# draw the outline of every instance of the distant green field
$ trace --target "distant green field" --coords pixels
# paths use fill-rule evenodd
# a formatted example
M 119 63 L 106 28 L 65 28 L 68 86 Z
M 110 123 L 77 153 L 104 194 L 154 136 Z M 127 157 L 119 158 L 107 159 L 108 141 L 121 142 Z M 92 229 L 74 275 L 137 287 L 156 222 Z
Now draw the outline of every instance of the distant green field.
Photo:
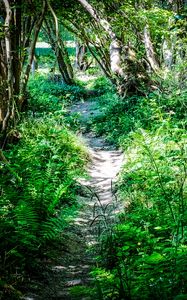
M 53 50 L 50 48 L 36 48 L 35 51 L 35 55 L 40 56 L 47 56 L 53 53 Z M 75 48 L 71 47 L 68 47 L 67 50 L 69 55 L 71 55 L 75 56 L 76 51 Z
M 43 42 L 37 42 L 35 50 L 35 55 L 40 56 L 47 56 L 53 53 L 53 51 L 50 45 L 50 44 Z M 69 55 L 71 56 L 75 56 L 76 50 L 74 46 L 70 47 L 70 46 L 66 48 L 68 52 Z

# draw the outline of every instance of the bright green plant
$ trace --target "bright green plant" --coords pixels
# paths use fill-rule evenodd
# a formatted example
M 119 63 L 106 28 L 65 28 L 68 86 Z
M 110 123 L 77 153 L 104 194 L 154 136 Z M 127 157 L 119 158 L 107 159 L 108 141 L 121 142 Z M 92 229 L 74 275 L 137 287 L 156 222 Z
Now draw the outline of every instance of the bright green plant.
M 28 100 L 29 108 L 34 112 L 40 113 L 45 112 L 53 112 L 59 110 L 63 111 L 65 106 L 66 106 L 74 101 L 77 101 L 81 99 L 87 98 L 87 94 L 85 89 L 79 85 L 70 86 L 62 83 L 61 81 L 57 82 L 52 81 L 52 75 L 47 77 L 46 75 L 37 75 L 29 81 L 29 98 Z
M 113 228 L 113 234 L 109 236 L 104 243 L 102 260 L 103 270 L 94 274 L 97 281 L 99 280 L 104 299 L 171 299 L 179 294 L 186 294 L 186 279 L 187 233 L 186 229 L 187 187 L 186 156 L 187 152 L 186 143 L 186 133 L 183 129 L 169 128 L 165 124 L 152 134 L 142 130 L 133 134 L 131 145 L 126 151 L 126 162 L 121 173 L 120 186 L 121 198 L 124 199 L 125 211 L 120 217 L 120 223 Z M 106 272 L 109 274 L 107 278 L 113 277 L 112 282 L 104 281 L 101 280 Z
M 187 179 L 186 162 L 187 152 L 186 143 L 187 139 L 186 130 L 186 91 L 184 83 L 181 89 L 178 81 L 168 77 L 162 85 L 162 90 L 156 90 L 152 93 L 144 97 L 133 97 L 122 99 L 113 95 L 109 97 L 105 94 L 99 100 L 102 107 L 103 115 L 96 117 L 91 126 L 99 134 L 107 134 L 107 139 L 121 145 L 124 150 L 125 162 L 121 171 L 118 189 L 118 193 L 124 204 L 124 211 L 116 217 L 116 225 L 111 226 L 109 230 L 102 234 L 100 254 L 97 258 L 98 266 L 92 273 L 98 288 L 98 299 L 129 299 L 133 300 L 144 299 L 185 299 L 187 292 L 186 288 L 187 282 L 186 272 L 187 258 L 187 217 L 186 213 L 187 203 Z
M 81 146 L 75 135 L 67 129 L 64 123 L 63 110 L 61 109 L 63 101 L 58 98 L 63 88 L 58 84 L 47 82 L 42 78 L 39 84 L 38 78 L 30 83 L 32 98 L 32 107 L 30 101 L 30 107 L 35 111 L 31 115 L 31 111 L 22 118 L 22 122 L 17 130 L 19 131 L 20 141 L 15 145 L 9 145 L 8 149 L 4 152 L 5 159 L 0 164 L 0 190 L 1 194 L 0 203 L 0 228 L 1 226 L 0 239 L 1 246 L 0 255 L 0 271 L 1 275 L 0 286 L 4 291 L 2 295 L 3 299 L 16 299 L 20 297 L 20 293 L 15 289 L 25 279 L 25 272 L 30 274 L 34 270 L 40 266 L 39 261 L 51 255 L 49 250 L 51 246 L 60 241 L 64 229 L 68 224 L 70 219 L 76 211 L 76 197 L 79 192 L 80 187 L 77 182 L 77 178 L 82 177 L 88 156 L 85 148 Z

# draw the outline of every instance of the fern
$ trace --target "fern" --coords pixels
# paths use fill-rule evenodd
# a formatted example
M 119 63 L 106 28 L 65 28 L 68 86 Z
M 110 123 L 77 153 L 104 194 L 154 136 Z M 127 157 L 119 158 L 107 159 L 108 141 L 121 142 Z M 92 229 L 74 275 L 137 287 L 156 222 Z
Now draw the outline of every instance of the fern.
M 65 221 L 61 218 L 56 217 L 52 217 L 42 224 L 41 228 L 41 232 L 40 233 L 43 238 L 49 240 L 53 240 L 59 238 L 59 237 L 63 230 L 65 226 Z
M 27 230 L 31 232 L 36 232 L 38 228 L 39 223 L 38 220 L 38 216 L 37 214 L 28 202 L 22 201 L 20 201 L 14 210 L 15 216 L 15 220 L 17 224 L 17 230 L 22 231 Z
M 46 253 L 46 240 L 48 250 L 53 242 L 60 238 L 63 231 L 68 222 L 67 215 L 71 214 L 71 207 L 75 200 L 76 179 L 78 175 L 83 173 L 85 162 L 85 150 L 75 140 L 75 136 L 66 129 L 61 120 L 59 126 L 58 118 L 52 116 L 48 116 L 43 119 L 33 120 L 26 120 L 20 127 L 22 138 L 19 145 L 12 145 L 6 153 L 7 160 L 9 161 L 9 169 L 4 166 L 0 168 L 0 191 L 1 195 L 0 200 L 0 242 L 1 246 L 0 253 L 0 272 L 2 277 L 6 282 L 7 274 L 12 274 L 14 277 L 8 276 L 9 283 L 16 281 L 14 274 L 18 274 L 18 281 L 20 277 L 19 273 L 23 274 L 26 268 L 36 267 L 40 258 Z M 67 210 L 63 208 L 67 206 Z

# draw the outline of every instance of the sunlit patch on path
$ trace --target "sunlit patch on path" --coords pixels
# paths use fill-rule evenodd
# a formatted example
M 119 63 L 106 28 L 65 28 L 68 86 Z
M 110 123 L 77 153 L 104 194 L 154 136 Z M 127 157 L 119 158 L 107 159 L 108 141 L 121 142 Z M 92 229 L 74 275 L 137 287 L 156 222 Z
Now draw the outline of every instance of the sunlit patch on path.
M 91 117 L 96 116 L 103 113 L 98 108 L 94 101 L 89 101 L 85 102 L 79 102 L 73 105 L 69 114 L 79 114 L 80 121 L 83 129 L 79 136 L 87 147 L 90 154 L 90 161 L 88 165 L 88 169 L 89 179 L 80 179 L 80 183 L 85 189 L 85 194 L 79 197 L 81 207 L 77 215 L 68 229 L 64 236 L 66 245 L 65 251 L 62 250 L 62 255 L 58 260 L 58 265 L 51 265 L 49 275 L 46 274 L 46 281 L 43 285 L 46 287 L 42 291 L 42 296 L 33 296 L 32 300 L 47 299 L 45 300 L 58 299 L 71 300 L 75 299 L 86 300 L 91 300 L 96 299 L 89 294 L 74 295 L 73 291 L 76 291 L 76 287 L 81 288 L 89 290 L 92 280 L 90 276 L 90 272 L 95 264 L 94 255 L 90 250 L 92 246 L 97 244 L 97 227 L 100 222 L 112 212 L 114 216 L 119 209 L 119 205 L 116 205 L 115 186 L 116 179 L 123 161 L 123 155 L 121 151 L 110 145 L 105 141 L 104 137 L 98 137 L 92 132 L 85 132 L 84 128 Z M 28 300 L 32 298 L 23 298 Z

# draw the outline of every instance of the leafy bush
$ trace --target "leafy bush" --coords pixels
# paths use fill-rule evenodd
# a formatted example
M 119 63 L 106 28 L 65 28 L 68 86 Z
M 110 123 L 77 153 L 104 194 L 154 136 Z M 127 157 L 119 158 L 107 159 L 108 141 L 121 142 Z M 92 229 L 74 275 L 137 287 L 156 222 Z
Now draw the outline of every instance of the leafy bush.
M 113 94 L 115 90 L 114 86 L 112 86 L 111 82 L 105 77 L 103 76 L 101 76 L 97 78 L 94 81 L 93 85 L 93 89 L 98 91 L 99 94 L 105 94 L 103 93 L 113 92 Z
M 164 88 L 164 92 L 156 91 L 144 97 L 140 97 L 134 96 L 123 99 L 117 96 L 114 92 L 110 91 L 105 93 L 97 100 L 99 105 L 102 109 L 103 115 L 93 118 L 92 123 L 92 128 L 97 134 L 101 135 L 105 134 L 108 140 L 109 141 L 118 145 L 123 144 L 123 141 L 127 139 L 130 133 L 139 128 L 143 128 L 147 130 L 155 130 L 160 127 L 163 122 L 169 122 L 172 126 L 177 126 L 181 128 L 186 128 L 187 112 L 186 105 L 187 107 L 187 89 L 180 90 L 176 86 L 171 90 L 166 86 Z
M 121 99 L 116 95 L 113 93 L 108 92 L 110 93 L 105 93 L 104 95 L 99 98 L 99 105 L 104 108 L 102 108 L 103 114 L 95 117 L 92 122 L 92 127 L 95 132 L 99 135 L 103 135 L 104 133 L 107 137 L 107 140 L 112 143 L 116 143 L 119 144 L 119 137 L 127 135 L 134 127 L 134 119 L 130 117 L 130 112 L 128 106 L 128 104 Z

